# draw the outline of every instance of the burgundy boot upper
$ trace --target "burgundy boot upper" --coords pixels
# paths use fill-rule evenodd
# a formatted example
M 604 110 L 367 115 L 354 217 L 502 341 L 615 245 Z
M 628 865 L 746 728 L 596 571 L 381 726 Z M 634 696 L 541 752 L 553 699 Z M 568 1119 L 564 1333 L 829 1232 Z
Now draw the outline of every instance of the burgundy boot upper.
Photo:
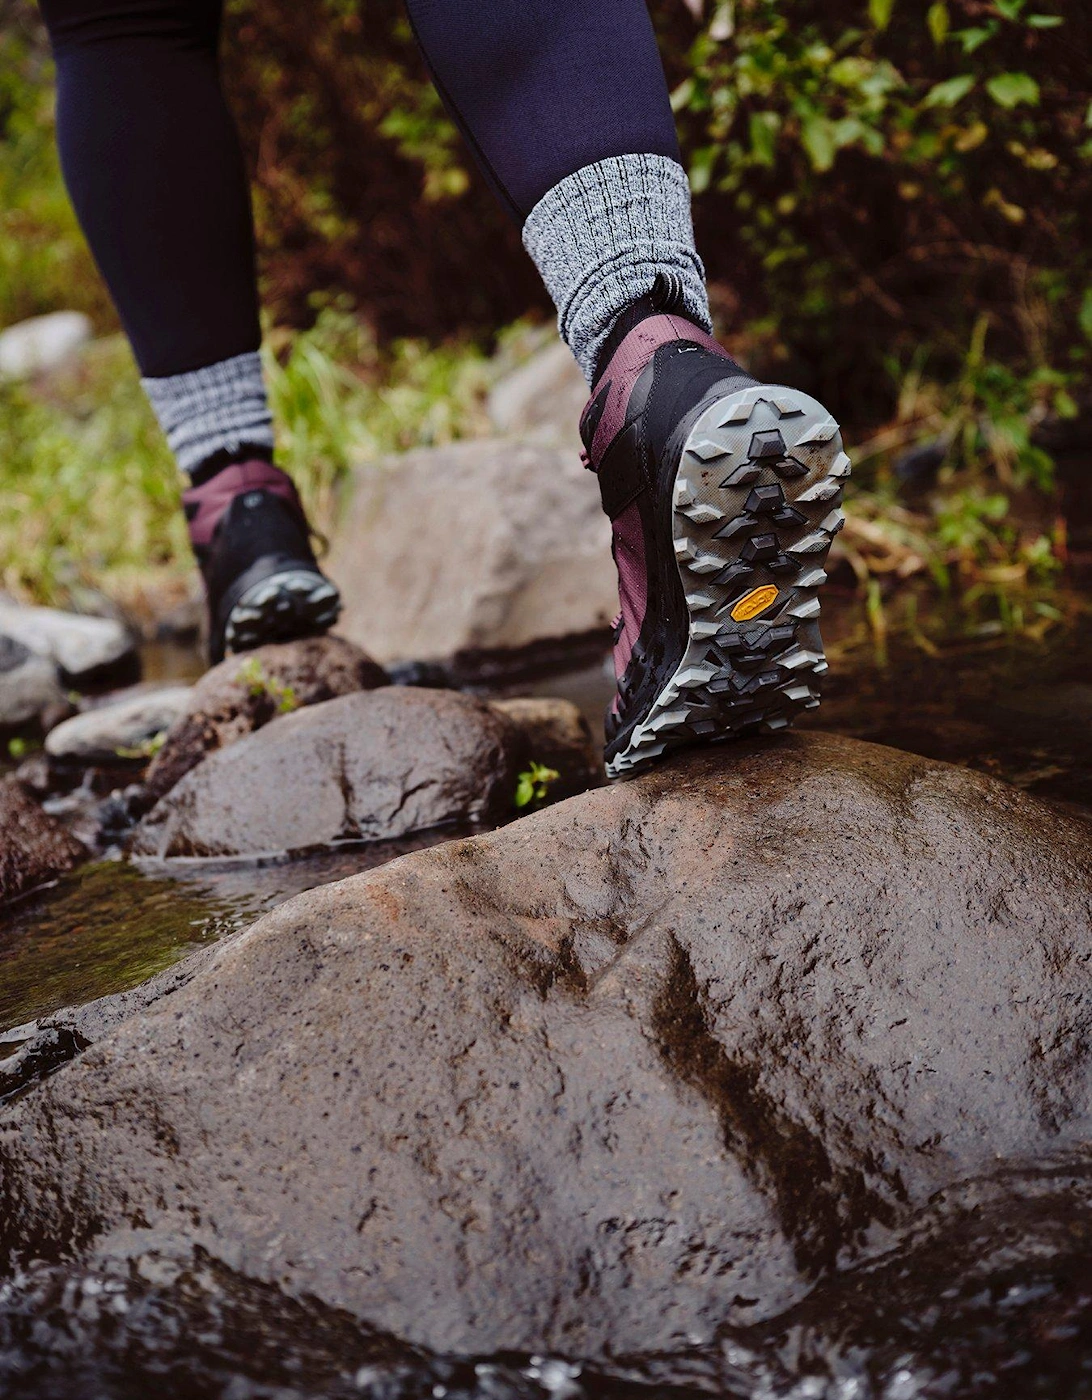
M 612 522 L 612 550 L 618 573 L 620 611 L 614 625 L 614 666 L 619 685 L 611 710 L 615 715 L 626 698 L 626 673 L 645 621 L 649 587 L 647 511 L 639 498 L 652 486 L 648 435 L 641 420 L 654 386 L 653 359 L 662 347 L 678 342 L 701 350 L 706 364 L 713 355 L 716 375 L 723 378 L 745 374 L 711 335 L 678 313 L 649 314 L 625 335 L 599 375 L 579 424 L 585 446 L 584 463 L 598 475 L 604 508 Z
M 211 545 L 218 524 L 236 497 L 248 491 L 259 490 L 271 493 L 284 501 L 305 521 L 303 509 L 294 482 L 285 472 L 264 459 L 253 459 L 225 466 L 203 484 L 186 489 L 182 497 L 191 543 L 196 552 L 207 550 Z

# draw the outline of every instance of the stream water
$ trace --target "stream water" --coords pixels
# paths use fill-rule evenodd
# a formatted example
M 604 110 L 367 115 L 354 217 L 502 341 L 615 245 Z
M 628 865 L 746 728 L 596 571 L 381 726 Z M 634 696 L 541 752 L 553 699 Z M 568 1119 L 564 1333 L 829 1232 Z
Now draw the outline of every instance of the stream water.
M 748 1332 L 728 1331 L 685 1352 L 583 1365 L 578 1358 L 443 1358 L 382 1335 L 314 1299 L 290 1297 L 198 1255 L 187 1264 L 146 1254 L 102 1272 L 57 1265 L 28 1267 L 0 1283 L 0 1397 L 16 1400 L 126 1400 L 149 1396 L 268 1400 L 434 1397 L 439 1400 L 720 1395 L 765 1400 L 913 1400 L 917 1397 L 1092 1397 L 1092 1154 L 1088 1160 L 1038 1164 L 1019 1177 L 978 1183 L 936 1205 L 887 1257 L 822 1285 L 789 1315 Z M 35 1017 L 139 983 L 195 947 L 230 933 L 302 889 L 349 875 L 453 834 L 440 831 L 391 846 L 353 846 L 290 862 L 172 862 L 167 870 L 104 860 L 8 907 L 0 924 L 0 1060 L 19 1047 Z M 1092 819 L 1092 658 L 1070 630 L 1039 643 L 983 642 L 933 655 L 909 645 L 895 647 L 883 668 L 860 639 L 845 641 L 815 725 L 985 770 Z M 532 691 L 572 698 L 596 725 L 611 685 L 604 669 L 597 667 L 535 683 Z M 188 660 L 182 655 L 152 662 L 151 670 L 185 675 Z

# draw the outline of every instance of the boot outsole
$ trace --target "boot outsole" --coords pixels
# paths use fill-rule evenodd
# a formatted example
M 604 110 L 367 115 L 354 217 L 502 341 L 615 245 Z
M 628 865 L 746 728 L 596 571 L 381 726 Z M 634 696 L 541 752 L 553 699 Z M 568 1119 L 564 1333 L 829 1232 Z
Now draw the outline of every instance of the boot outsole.
M 284 641 L 325 632 L 336 622 L 341 610 L 341 601 L 337 588 L 319 572 L 306 569 L 288 569 L 269 575 L 246 590 L 232 608 L 225 627 L 224 638 L 225 649 L 230 652 L 248 651 L 267 643 Z
M 819 627 L 819 589 L 827 578 L 824 566 L 833 537 L 845 522 L 839 506 L 850 467 L 837 423 L 817 401 L 796 389 L 754 385 L 718 400 L 700 415 L 683 446 L 673 492 L 673 535 L 676 558 L 689 614 L 689 639 L 680 663 L 622 749 L 607 762 L 608 777 L 628 776 L 677 748 L 784 730 L 801 713 L 819 705 L 819 679 L 827 669 Z

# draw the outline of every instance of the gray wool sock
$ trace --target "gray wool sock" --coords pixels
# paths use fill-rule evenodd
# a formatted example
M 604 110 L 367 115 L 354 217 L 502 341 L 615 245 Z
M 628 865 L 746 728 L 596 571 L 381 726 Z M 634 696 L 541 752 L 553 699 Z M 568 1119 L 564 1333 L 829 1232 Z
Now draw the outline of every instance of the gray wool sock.
M 268 405 L 259 353 L 250 351 L 190 372 L 141 381 L 180 468 L 190 473 L 219 451 L 235 452 L 245 445 L 272 449 L 274 442 L 271 413 Z
M 537 267 L 559 312 L 559 330 L 591 384 L 597 359 L 617 316 L 642 295 L 650 291 L 659 272 L 668 274 L 681 289 L 687 315 L 704 329 L 711 329 L 703 266 L 695 250 L 687 175 L 678 162 L 659 155 L 629 155 L 610 158 L 581 169 L 552 187 L 533 208 L 523 228 L 523 244 Z

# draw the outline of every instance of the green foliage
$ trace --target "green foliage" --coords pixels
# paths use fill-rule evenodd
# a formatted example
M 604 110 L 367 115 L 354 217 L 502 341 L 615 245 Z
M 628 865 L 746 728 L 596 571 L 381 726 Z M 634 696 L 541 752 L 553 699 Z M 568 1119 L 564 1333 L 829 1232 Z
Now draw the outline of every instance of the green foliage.
M 517 810 L 542 803 L 548 795 L 550 785 L 560 778 L 559 772 L 545 765 L 531 761 L 528 768 L 518 775 L 517 784 L 514 802 Z
M 1004 626 L 1034 630 L 1044 624 L 1042 591 L 1050 589 L 1060 569 L 1052 458 L 1035 442 L 1035 426 L 1051 415 L 1060 420 L 1076 412 L 1067 388 L 1072 378 L 1044 368 L 1022 375 L 987 355 L 987 319 L 980 316 L 955 381 L 941 384 L 923 377 L 924 354 L 907 364 L 893 361 L 888 368 L 899 389 L 898 418 L 855 452 L 854 481 L 845 540 L 841 542 L 862 584 L 874 632 L 883 613 L 881 582 L 901 582 L 922 574 L 957 604 L 965 626 L 974 631 L 1004 618 Z M 936 445 L 943 457 L 935 481 L 909 503 L 895 487 L 891 464 L 907 447 L 918 443 Z
M 52 74 L 37 27 L 23 8 L 0 0 L 0 325 L 63 307 L 88 311 L 102 324 L 111 324 L 112 315 L 65 193 L 54 140 Z
M 259 700 L 267 698 L 272 702 L 277 713 L 286 714 L 298 708 L 298 701 L 293 688 L 267 675 L 258 657 L 250 657 L 242 665 L 237 674 L 237 680 L 247 687 L 247 692 L 251 699 Z
M 99 343 L 68 374 L 44 386 L 0 383 L 0 588 L 17 596 L 40 601 L 62 601 L 81 587 L 93 586 L 121 596 L 134 573 L 154 572 L 189 554 L 175 468 L 142 393 L 128 350 L 116 337 Z
M 140 587 L 180 580 L 193 566 L 179 501 L 180 479 L 139 385 L 137 370 L 120 336 L 98 341 L 70 372 L 38 384 L 0 384 L 0 588 L 29 600 L 63 604 L 82 589 L 93 588 L 127 602 Z M 485 360 L 479 352 L 459 344 L 430 349 L 417 342 L 400 342 L 380 352 L 371 333 L 341 310 L 328 309 L 310 330 L 294 335 L 270 328 L 265 349 L 272 404 L 278 422 L 279 458 L 295 478 L 315 526 L 328 532 L 335 519 L 338 485 L 352 462 L 472 434 L 484 425 Z
M 941 371 L 955 368 L 978 315 L 988 313 L 1004 361 L 1017 368 L 1059 363 L 1074 344 L 1092 261 L 1083 231 L 1092 201 L 1092 154 L 1085 124 L 1086 56 L 1092 46 L 1092 18 L 1073 0 L 1047 15 L 1018 0 L 952 0 L 923 7 L 880 0 L 867 5 L 791 3 L 787 0 L 743 0 L 716 8 L 673 70 L 679 75 L 674 97 L 697 190 L 697 220 L 712 245 L 715 230 L 727 229 L 738 265 L 741 244 L 751 277 L 727 271 L 747 302 L 755 286 L 772 313 L 782 346 L 831 398 L 863 389 L 880 405 L 883 355 L 930 345 Z

